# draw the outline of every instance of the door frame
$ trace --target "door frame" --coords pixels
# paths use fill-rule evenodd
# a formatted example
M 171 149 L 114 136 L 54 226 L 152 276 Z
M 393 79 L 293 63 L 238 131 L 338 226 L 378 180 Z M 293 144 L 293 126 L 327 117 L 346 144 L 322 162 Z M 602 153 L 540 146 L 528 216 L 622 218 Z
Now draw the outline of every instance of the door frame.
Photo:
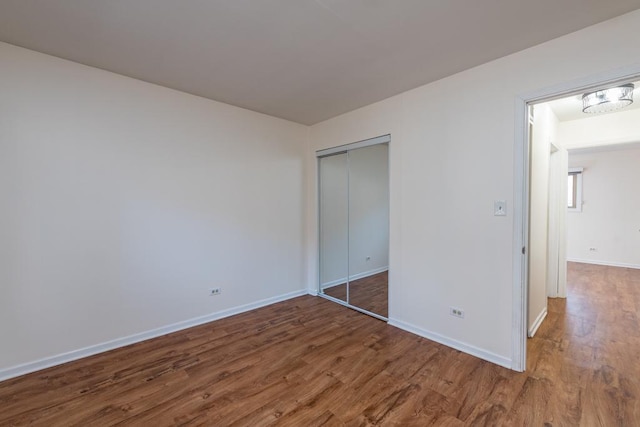
M 548 245 L 547 258 L 548 262 L 547 287 L 547 296 L 553 298 L 566 298 L 566 223 L 567 211 L 564 207 L 567 191 L 567 181 L 565 176 L 568 172 L 568 151 L 564 148 L 551 142 L 552 151 L 550 155 L 549 172 L 549 212 Z M 556 287 L 551 287 L 551 283 L 555 283 Z M 559 261 L 564 260 L 564 267 Z M 553 261 L 554 268 L 551 267 Z
M 613 85 L 634 80 L 640 80 L 640 62 L 633 65 L 610 70 L 581 78 L 560 83 L 555 85 L 516 95 L 515 100 L 514 165 L 514 186 L 513 281 L 512 356 L 512 370 L 523 372 L 526 367 L 528 289 L 529 241 L 529 210 L 530 184 L 529 180 L 530 166 L 529 143 L 529 124 L 528 109 L 530 105 L 582 93 L 607 85 Z

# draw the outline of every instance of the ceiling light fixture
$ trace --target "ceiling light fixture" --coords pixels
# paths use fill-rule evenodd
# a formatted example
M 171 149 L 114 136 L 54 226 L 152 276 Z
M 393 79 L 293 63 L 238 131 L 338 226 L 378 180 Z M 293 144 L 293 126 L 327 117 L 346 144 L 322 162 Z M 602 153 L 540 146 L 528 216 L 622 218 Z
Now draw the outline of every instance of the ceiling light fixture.
M 611 88 L 599 90 L 593 92 L 587 93 L 582 96 L 583 106 L 583 113 L 602 113 L 609 112 L 621 109 L 633 103 L 633 96 L 634 84 L 627 84 Z

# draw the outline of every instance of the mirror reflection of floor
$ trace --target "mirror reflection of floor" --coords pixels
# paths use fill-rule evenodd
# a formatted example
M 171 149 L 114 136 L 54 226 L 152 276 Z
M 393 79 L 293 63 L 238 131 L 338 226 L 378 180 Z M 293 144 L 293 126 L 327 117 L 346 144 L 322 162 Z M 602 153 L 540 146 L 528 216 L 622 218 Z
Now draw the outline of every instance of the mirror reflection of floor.
M 388 271 L 387 271 L 350 282 L 349 287 L 350 304 L 355 306 L 380 315 L 384 317 L 388 317 Z M 346 284 L 341 284 L 324 289 L 325 294 L 346 302 Z

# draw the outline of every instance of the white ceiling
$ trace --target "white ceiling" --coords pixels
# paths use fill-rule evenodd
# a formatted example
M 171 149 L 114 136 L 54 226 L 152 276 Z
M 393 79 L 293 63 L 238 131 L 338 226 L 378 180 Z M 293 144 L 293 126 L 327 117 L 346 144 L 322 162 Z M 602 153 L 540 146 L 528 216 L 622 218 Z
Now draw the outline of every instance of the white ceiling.
M 13 44 L 154 83 L 304 124 L 312 124 L 576 30 L 639 8 L 640 0 L 545 0 L 527 1 L 503 0 L 119 0 L 0 0 L 0 40 Z
M 587 114 L 582 112 L 583 105 L 582 102 L 582 94 L 571 96 L 547 102 L 560 122 L 594 117 L 594 114 Z M 633 94 L 634 102 L 630 105 L 621 110 L 605 113 L 597 114 L 614 114 L 640 108 L 640 82 L 633 82 L 635 87 Z

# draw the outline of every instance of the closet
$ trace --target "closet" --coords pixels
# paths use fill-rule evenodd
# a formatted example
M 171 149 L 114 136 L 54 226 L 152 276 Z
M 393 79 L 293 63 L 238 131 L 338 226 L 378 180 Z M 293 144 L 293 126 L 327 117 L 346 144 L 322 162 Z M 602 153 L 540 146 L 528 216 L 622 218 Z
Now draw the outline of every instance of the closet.
M 389 217 L 389 151 L 390 135 L 375 138 L 317 152 L 319 179 L 319 295 L 376 317 L 387 320 L 388 314 Z

